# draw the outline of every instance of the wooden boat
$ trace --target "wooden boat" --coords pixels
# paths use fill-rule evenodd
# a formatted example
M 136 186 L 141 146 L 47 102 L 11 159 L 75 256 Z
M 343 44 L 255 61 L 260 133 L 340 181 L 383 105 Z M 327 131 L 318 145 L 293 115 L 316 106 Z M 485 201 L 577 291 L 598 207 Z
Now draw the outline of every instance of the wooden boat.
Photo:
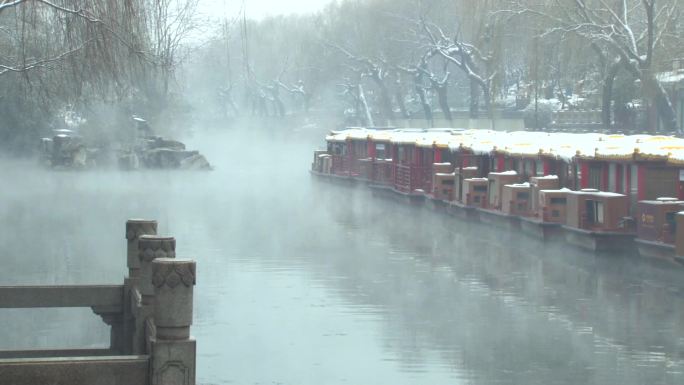
M 640 201 L 638 204 L 638 212 L 636 217 L 637 227 L 637 234 L 636 243 L 639 253 L 642 257 L 674 260 L 675 256 L 676 214 L 684 209 L 684 202 L 674 198 L 659 198 L 655 200 Z
M 656 220 L 655 229 L 638 231 L 640 216 L 636 211 L 638 203 L 662 196 L 675 196 L 684 201 L 684 138 L 642 135 L 637 136 L 527 132 L 495 132 L 486 130 L 354 129 L 330 132 L 327 150 L 316 152 L 311 174 L 317 178 L 348 184 L 367 184 L 373 189 L 373 195 L 387 197 L 400 202 L 423 205 L 462 219 L 467 226 L 477 221 L 492 227 L 508 229 L 511 234 L 526 234 L 541 240 L 564 238 L 569 243 L 593 251 L 638 251 L 644 256 L 671 259 L 684 258 L 684 218 L 681 225 L 675 226 L 672 219 L 682 207 L 674 204 Z
M 619 251 L 634 250 L 634 239 L 636 234 L 628 216 L 629 202 L 626 196 L 621 194 L 603 192 L 593 189 L 584 189 L 580 191 L 572 191 L 567 194 L 567 218 L 566 223 L 563 227 L 566 231 L 566 241 L 573 245 L 593 251 Z

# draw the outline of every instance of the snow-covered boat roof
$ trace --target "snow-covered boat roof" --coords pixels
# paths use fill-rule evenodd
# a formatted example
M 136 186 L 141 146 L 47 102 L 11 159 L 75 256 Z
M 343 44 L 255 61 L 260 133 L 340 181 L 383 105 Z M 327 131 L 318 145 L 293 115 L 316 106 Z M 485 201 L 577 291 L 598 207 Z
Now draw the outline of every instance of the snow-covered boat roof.
M 332 131 L 325 139 L 330 142 L 344 142 L 348 140 L 362 140 L 371 139 L 378 142 L 384 141 L 399 144 L 415 144 L 422 147 L 431 147 L 434 145 L 441 146 L 445 148 L 448 146 L 449 138 L 462 130 L 450 128 L 433 128 L 429 129 L 417 128 L 387 129 L 369 129 L 357 127 L 352 127 L 339 131 Z
M 564 187 L 560 189 L 551 189 L 553 190 L 548 189 L 540 190 L 540 193 L 549 194 L 566 194 L 573 191 L 565 187 Z
M 623 194 L 618 193 L 601 191 L 594 189 L 581 189 L 583 190 L 575 191 L 571 191 L 567 192 L 570 194 L 577 195 L 585 195 L 605 197 L 610 198 L 612 198 L 627 197 Z
M 398 144 L 426 147 L 449 148 L 453 150 L 465 149 L 479 155 L 495 152 L 515 156 L 529 157 L 546 156 L 569 161 L 575 157 L 600 160 L 629 160 L 633 159 L 650 160 L 664 160 L 672 163 L 684 165 L 684 139 L 672 136 L 652 135 L 614 135 L 595 133 L 557 133 L 522 131 L 501 131 L 466 129 L 382 129 L 350 128 L 344 130 L 331 132 L 326 139 L 331 142 L 344 142 L 348 140 L 366 140 L 383 141 Z
M 524 189 L 531 188 L 531 186 L 529 182 L 523 182 L 525 183 L 521 183 L 507 184 L 503 186 L 505 187 L 517 189 Z

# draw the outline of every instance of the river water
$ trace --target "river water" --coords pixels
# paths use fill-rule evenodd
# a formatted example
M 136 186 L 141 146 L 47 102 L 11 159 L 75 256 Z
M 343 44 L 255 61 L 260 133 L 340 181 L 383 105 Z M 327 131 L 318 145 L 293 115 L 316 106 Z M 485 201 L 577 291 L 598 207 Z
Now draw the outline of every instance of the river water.
M 139 217 L 158 219 L 161 233 L 176 236 L 179 256 L 196 258 L 198 266 L 193 333 L 198 342 L 198 384 L 684 384 L 684 270 L 621 256 L 596 257 L 553 245 L 545 245 L 475 225 L 468 225 L 442 215 L 373 198 L 365 191 L 313 182 L 307 171 L 313 147 L 322 144 L 323 133 L 255 128 L 251 130 L 213 130 L 188 140 L 190 147 L 201 149 L 217 168 L 211 173 L 167 172 L 52 172 L 38 169 L 25 162 L 0 161 L 0 255 L 2 259 L 1 285 L 36 284 L 121 284 L 125 271 L 124 220 Z M 100 347 L 107 345 L 107 329 L 89 309 L 37 310 L 0 310 L 0 349 Z

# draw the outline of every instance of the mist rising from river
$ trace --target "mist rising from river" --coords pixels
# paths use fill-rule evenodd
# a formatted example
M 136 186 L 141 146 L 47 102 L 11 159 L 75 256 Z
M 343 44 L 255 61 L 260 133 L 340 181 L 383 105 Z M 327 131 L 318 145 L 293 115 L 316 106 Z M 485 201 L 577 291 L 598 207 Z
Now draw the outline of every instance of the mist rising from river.
M 684 307 L 681 272 L 621 258 L 597 258 L 565 248 L 553 248 L 432 213 L 372 198 L 365 190 L 325 185 L 312 180 L 308 173 L 313 148 L 322 146 L 326 129 L 281 128 L 273 124 L 245 124 L 240 128 L 196 128 L 192 136 L 180 139 L 205 154 L 216 170 L 209 172 L 150 171 L 125 173 L 116 171 L 56 172 L 42 169 L 27 161 L 0 162 L 0 254 L 4 260 L 0 285 L 33 284 L 121 284 L 125 271 L 124 221 L 136 217 L 158 219 L 160 233 L 177 236 L 179 256 L 198 259 L 194 335 L 198 342 L 198 382 L 206 384 L 243 383 L 324 384 L 367 383 L 418 384 L 469 383 L 488 384 L 681 383 L 684 377 Z M 0 349 L 106 346 L 107 330 L 96 316 L 88 310 L 0 311 Z

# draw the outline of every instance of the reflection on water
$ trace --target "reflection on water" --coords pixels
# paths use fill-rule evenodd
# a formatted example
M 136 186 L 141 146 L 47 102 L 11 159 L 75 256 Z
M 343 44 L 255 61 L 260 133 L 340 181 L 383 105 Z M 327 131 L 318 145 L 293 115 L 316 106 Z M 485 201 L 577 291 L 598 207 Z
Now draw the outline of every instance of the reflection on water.
M 198 341 L 198 382 L 208 384 L 352 384 L 369 383 L 416 384 L 474 383 L 481 384 L 679 384 L 684 382 L 684 272 L 670 266 L 658 266 L 619 256 L 597 258 L 571 250 L 542 245 L 432 213 L 371 198 L 366 192 L 316 183 L 306 174 L 312 142 L 302 133 L 277 133 L 275 138 L 252 133 L 214 132 L 209 139 L 190 144 L 203 150 L 217 167 L 213 173 L 53 173 L 37 170 L 19 170 L 14 163 L 1 165 L 0 175 L 6 188 L 0 191 L 0 254 L 4 260 L 0 284 L 120 283 L 125 272 L 123 224 L 128 217 L 158 218 L 161 232 L 177 236 L 179 254 L 198 259 L 194 335 Z M 0 311 L 0 348 L 103 346 L 107 340 L 107 331 L 94 314 L 79 310 Z

